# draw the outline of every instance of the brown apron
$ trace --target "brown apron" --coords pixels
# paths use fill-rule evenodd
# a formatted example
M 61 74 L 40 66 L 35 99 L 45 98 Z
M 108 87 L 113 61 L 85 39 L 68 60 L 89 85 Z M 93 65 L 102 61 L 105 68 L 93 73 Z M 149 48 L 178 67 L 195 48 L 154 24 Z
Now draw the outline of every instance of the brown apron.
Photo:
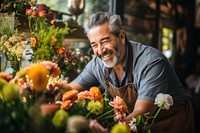
M 133 71 L 133 52 L 132 47 L 129 43 L 128 45 L 128 73 L 127 71 L 128 75 L 128 84 L 124 86 L 119 88 L 112 85 L 109 81 L 109 73 L 107 68 L 105 68 L 105 77 L 107 88 L 107 90 L 112 97 L 115 98 L 116 96 L 120 96 L 124 101 L 127 104 L 128 110 L 129 113 L 133 111 L 134 107 L 137 97 L 137 93 L 132 82 L 133 80 L 132 69 Z
M 154 133 L 195 133 L 194 122 L 194 118 L 193 111 L 190 101 L 189 103 L 185 105 L 175 106 L 172 107 L 168 110 L 161 110 L 161 111 L 156 119 L 156 120 L 151 129 L 151 132 Z M 109 73 L 107 68 L 105 68 L 105 78 L 107 86 L 107 90 L 112 97 L 115 98 L 116 96 L 120 96 L 128 106 L 128 112 L 130 113 L 133 111 L 134 107 L 137 97 L 137 93 L 132 82 L 133 80 L 132 71 L 133 67 L 132 62 L 132 48 L 129 43 L 128 46 L 129 46 L 128 53 L 128 84 L 120 88 L 116 87 L 109 82 Z

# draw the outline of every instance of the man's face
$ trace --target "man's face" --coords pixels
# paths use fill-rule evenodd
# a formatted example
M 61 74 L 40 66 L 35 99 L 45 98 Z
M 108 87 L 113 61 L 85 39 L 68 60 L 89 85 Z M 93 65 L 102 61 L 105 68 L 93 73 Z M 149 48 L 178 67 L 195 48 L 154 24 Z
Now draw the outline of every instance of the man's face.
M 91 46 L 95 55 L 102 59 L 102 60 L 106 67 L 110 68 L 113 67 L 119 62 L 121 54 L 121 47 L 122 43 L 120 38 L 115 36 L 114 34 L 110 33 L 109 29 L 108 28 L 108 23 L 106 23 L 100 26 L 96 26 L 91 29 L 90 30 L 88 33 L 88 37 L 90 41 Z

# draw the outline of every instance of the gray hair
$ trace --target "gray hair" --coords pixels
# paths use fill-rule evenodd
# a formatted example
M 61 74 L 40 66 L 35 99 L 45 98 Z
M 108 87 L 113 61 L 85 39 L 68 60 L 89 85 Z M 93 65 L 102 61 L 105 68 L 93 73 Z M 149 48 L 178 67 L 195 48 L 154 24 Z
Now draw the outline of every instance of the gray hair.
M 120 36 L 119 35 L 122 29 L 122 21 L 119 15 L 114 14 L 107 12 L 100 12 L 96 13 L 90 16 L 88 20 L 87 27 L 85 29 L 86 35 L 92 27 L 101 25 L 107 22 L 108 22 L 110 31 L 111 32 L 116 36 Z

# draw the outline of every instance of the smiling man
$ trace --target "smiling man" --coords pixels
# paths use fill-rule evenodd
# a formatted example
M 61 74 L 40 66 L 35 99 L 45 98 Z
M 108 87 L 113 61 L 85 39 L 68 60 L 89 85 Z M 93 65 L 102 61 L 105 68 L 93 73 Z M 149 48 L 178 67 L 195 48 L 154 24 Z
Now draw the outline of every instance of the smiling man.
M 94 53 L 96 55 L 87 65 L 81 74 L 73 81 L 69 84 L 72 88 L 80 91 L 86 89 L 88 89 L 93 86 L 100 86 L 108 92 L 112 98 L 119 96 L 124 100 L 128 107 L 128 115 L 126 118 L 127 122 L 138 115 L 148 112 L 154 114 L 158 107 L 154 105 L 154 101 L 157 94 L 162 93 L 172 95 L 175 105 L 168 110 L 161 111 L 161 112 L 152 128 L 152 132 L 173 133 L 180 132 L 178 133 L 189 132 L 194 133 L 194 127 L 193 112 L 190 100 L 190 94 L 180 82 L 173 68 L 167 58 L 158 50 L 149 46 L 144 45 L 140 43 L 128 40 L 125 32 L 122 27 L 122 22 L 119 16 L 115 14 L 99 12 L 90 16 L 86 30 L 87 35 Z

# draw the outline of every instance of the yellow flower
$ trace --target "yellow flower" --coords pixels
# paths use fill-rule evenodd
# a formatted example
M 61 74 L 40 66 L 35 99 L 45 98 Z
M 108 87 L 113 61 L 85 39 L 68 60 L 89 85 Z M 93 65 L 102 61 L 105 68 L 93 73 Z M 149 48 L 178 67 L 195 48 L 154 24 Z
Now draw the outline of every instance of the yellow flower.
M 101 115 L 103 112 L 103 106 L 101 102 L 99 101 L 95 101 L 93 100 L 89 102 L 87 108 L 87 110 L 96 115 Z
M 115 124 L 111 131 L 111 133 L 129 133 L 129 131 L 126 125 L 122 124 Z
M 33 84 L 33 88 L 37 91 L 41 91 L 45 90 L 48 82 L 48 76 L 47 78 L 48 72 L 45 67 L 41 64 L 33 64 L 29 70 L 28 69 L 27 76 L 28 74 L 29 79 L 32 83 Z
M 54 36 L 52 36 L 51 41 L 51 45 L 53 45 L 58 42 L 58 39 Z

